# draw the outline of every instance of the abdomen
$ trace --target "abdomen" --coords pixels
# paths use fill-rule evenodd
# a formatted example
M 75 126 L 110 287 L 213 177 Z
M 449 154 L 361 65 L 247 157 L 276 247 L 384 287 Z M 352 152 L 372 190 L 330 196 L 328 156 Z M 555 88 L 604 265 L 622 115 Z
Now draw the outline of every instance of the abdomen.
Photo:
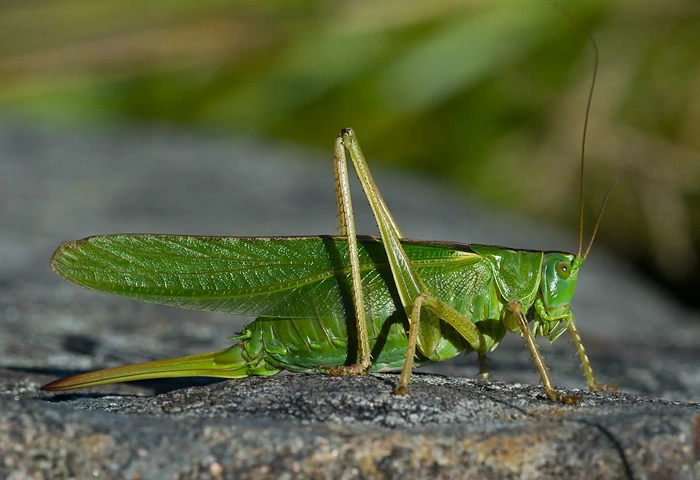
M 350 320 L 352 327 L 349 335 L 346 319 L 321 320 L 317 319 L 286 319 L 261 317 L 245 327 L 250 337 L 246 342 L 260 342 L 269 363 L 278 368 L 298 372 L 311 372 L 320 366 L 326 365 L 337 366 L 357 363 L 357 337 L 354 326 L 355 319 Z M 407 344 L 407 321 L 396 314 L 380 320 L 369 321 L 368 332 L 372 356 L 370 371 L 387 371 L 400 369 L 404 363 Z M 452 358 L 464 350 L 465 346 L 454 331 L 449 336 L 443 338 L 438 348 L 440 360 Z M 417 366 L 434 363 L 418 353 L 415 360 Z M 442 325 L 450 330 L 450 326 Z

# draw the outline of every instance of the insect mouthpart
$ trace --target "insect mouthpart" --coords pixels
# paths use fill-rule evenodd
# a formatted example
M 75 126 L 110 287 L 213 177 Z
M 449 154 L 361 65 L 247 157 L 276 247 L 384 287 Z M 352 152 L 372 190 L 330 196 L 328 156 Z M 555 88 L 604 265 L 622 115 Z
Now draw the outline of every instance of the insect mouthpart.
M 572 316 L 570 315 L 557 317 L 551 320 L 547 320 L 540 317 L 535 319 L 535 322 L 533 326 L 533 336 L 548 336 L 550 341 L 552 343 L 558 339 L 568 328 L 572 320 Z

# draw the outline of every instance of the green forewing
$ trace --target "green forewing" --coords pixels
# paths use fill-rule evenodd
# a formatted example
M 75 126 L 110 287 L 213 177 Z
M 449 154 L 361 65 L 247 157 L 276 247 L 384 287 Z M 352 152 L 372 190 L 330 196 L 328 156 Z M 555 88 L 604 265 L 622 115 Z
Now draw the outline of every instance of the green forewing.
M 117 234 L 92 237 L 60 245 L 52 259 L 52 267 L 60 275 L 86 288 L 160 304 L 249 315 L 294 318 L 343 318 L 352 304 L 346 240 L 341 237 L 322 236 L 314 237 L 245 238 L 134 234 Z M 406 242 L 404 248 L 429 288 L 445 301 L 455 306 L 472 291 L 490 280 L 480 262 L 482 256 L 449 244 Z M 392 277 L 381 242 L 373 237 L 359 237 L 359 253 L 363 286 L 366 298 L 366 307 L 370 315 L 384 315 L 395 310 L 396 295 Z

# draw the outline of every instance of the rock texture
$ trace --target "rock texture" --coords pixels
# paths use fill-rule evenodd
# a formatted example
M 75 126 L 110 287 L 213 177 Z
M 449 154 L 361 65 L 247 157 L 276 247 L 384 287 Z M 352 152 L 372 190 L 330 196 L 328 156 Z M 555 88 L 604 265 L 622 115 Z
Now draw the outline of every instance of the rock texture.
M 415 373 L 409 397 L 391 395 L 397 376 L 390 374 L 353 378 L 295 375 L 225 381 L 177 379 L 101 387 L 69 394 L 46 394 L 38 386 L 56 377 L 96 368 L 223 348 L 246 319 L 154 306 L 84 291 L 52 275 L 47 260 L 60 241 L 101 233 L 122 232 L 258 235 L 333 233 L 336 228 L 331 158 L 332 135 L 327 152 L 311 152 L 250 139 L 227 140 L 148 129 L 73 133 L 0 122 L 0 437 L 0 476 L 8 478 L 412 478 L 700 478 L 700 318 L 673 303 L 596 247 L 582 272 L 575 307 L 583 338 L 600 381 L 619 384 L 623 393 L 594 393 L 574 390 L 585 387 L 572 346 L 563 339 L 543 349 L 558 386 L 584 397 L 579 406 L 563 406 L 546 401 L 523 341 L 511 334 L 490 358 L 495 382 L 474 381 L 475 357 L 463 357 Z M 403 232 L 412 237 L 550 249 L 572 249 L 575 241 L 548 229 L 492 211 L 476 202 L 445 193 L 441 185 L 379 169 L 375 177 Z M 371 217 L 361 218 L 360 231 L 373 233 Z

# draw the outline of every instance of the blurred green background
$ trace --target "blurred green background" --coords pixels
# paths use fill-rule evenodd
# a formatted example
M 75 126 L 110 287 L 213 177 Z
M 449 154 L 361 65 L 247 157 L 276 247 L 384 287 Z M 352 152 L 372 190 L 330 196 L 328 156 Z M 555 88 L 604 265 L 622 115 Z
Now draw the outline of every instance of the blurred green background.
M 353 126 L 372 165 L 384 160 L 441 180 L 457 189 L 468 187 L 489 202 L 545 223 L 556 223 L 575 232 L 577 227 L 580 139 L 595 57 L 586 33 L 593 35 L 600 49 L 599 74 L 590 118 L 586 163 L 586 240 L 606 188 L 624 165 L 639 159 L 615 189 L 600 230 L 599 241 L 623 254 L 689 304 L 700 305 L 700 134 L 700 4 L 697 0 L 561 1 L 352 0 L 258 1 L 153 0 L 146 2 L 114 0 L 0 0 L 0 115 L 24 121 L 59 124 L 74 129 L 119 123 L 175 125 L 222 134 L 242 133 L 266 136 L 327 149 L 330 155 L 333 140 L 340 127 Z

